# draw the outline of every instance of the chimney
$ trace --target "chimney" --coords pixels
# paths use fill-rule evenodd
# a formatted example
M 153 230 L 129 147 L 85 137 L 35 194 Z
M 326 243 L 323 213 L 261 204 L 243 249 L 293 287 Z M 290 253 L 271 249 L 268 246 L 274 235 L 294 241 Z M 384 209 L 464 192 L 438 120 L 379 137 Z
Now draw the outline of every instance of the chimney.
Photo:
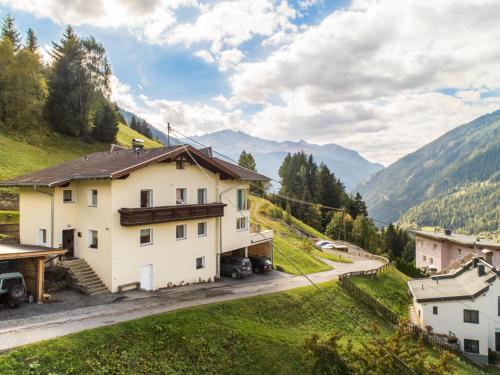
M 444 232 L 446 236 L 451 236 L 451 229 L 445 229 Z
M 485 250 L 487 249 L 483 250 L 482 251 L 484 255 L 484 258 L 487 263 L 491 265 L 493 265 L 493 251 L 491 250 Z
M 483 264 L 479 264 L 478 267 L 478 276 L 480 277 L 485 275 L 485 266 Z
M 135 138 L 132 141 L 132 149 L 137 153 L 139 153 L 144 147 L 144 141 L 143 139 Z

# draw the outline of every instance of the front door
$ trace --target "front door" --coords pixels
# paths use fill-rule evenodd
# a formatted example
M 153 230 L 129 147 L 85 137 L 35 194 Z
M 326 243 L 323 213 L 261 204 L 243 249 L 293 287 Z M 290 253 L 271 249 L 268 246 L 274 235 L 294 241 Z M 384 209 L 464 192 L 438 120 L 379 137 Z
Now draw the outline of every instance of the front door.
M 146 290 L 152 290 L 153 288 L 153 264 L 142 265 L 140 272 L 140 288 Z
M 495 332 L 495 350 L 496 352 L 500 352 L 500 332 Z
M 63 249 L 67 250 L 66 256 L 69 258 L 73 258 L 75 254 L 74 253 L 74 229 L 71 229 L 67 230 L 63 230 L 62 233 L 62 239 Z

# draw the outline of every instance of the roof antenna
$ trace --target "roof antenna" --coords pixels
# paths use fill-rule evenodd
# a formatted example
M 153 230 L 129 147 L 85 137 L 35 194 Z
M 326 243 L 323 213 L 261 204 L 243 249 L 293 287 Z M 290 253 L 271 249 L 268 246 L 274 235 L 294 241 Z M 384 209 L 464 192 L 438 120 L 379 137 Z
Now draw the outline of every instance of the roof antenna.
M 170 147 L 170 137 L 171 127 L 169 122 L 167 122 L 167 147 Z

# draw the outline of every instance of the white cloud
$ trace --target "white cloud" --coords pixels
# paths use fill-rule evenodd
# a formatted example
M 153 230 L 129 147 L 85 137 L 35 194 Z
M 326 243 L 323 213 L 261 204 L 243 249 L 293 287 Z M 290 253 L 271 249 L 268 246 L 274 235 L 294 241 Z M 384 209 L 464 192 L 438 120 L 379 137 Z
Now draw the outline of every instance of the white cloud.
M 48 18 L 59 24 L 88 25 L 106 28 L 113 28 L 124 27 L 134 34 L 137 38 L 152 43 L 156 43 L 163 38 L 164 34 L 176 23 L 175 10 L 182 7 L 202 8 L 196 0 L 95 0 L 91 1 L 85 0 L 68 0 L 64 1 L 52 0 L 0 0 L 0 4 L 12 7 L 14 9 L 29 12 L 38 17 Z
M 226 71 L 231 68 L 233 68 L 241 61 L 244 56 L 244 55 L 240 50 L 233 48 L 234 49 L 225 50 L 220 53 L 219 62 L 219 66 L 221 71 Z
M 262 104 L 265 108 L 254 116 L 252 131 L 262 136 L 280 139 L 295 137 L 320 142 L 335 142 L 358 149 L 364 155 L 374 160 L 389 163 L 458 125 L 484 113 L 500 108 L 500 98 L 481 99 L 481 92 L 500 88 L 500 76 L 498 72 L 500 29 L 496 25 L 500 7 L 499 1 L 458 2 L 451 0 L 434 2 L 387 0 L 381 1 L 355 0 L 349 7 L 340 9 L 326 17 L 320 24 L 293 35 L 293 41 L 283 46 L 260 61 L 249 63 L 241 62 L 229 80 L 235 97 L 241 101 Z M 459 88 L 455 96 L 439 94 L 449 88 Z
M 204 61 L 209 64 L 213 64 L 215 61 L 214 57 L 212 55 L 209 51 L 205 50 L 200 50 L 194 53 L 195 56 L 200 58 Z

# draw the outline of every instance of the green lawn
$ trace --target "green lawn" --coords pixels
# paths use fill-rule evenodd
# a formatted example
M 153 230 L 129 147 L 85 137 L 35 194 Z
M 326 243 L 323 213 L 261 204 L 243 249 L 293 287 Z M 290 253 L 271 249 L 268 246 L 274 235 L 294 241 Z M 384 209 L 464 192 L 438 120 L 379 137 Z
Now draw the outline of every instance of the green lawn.
M 146 148 L 163 147 L 161 143 L 147 138 L 140 134 L 134 130 L 126 126 L 121 124 L 118 132 L 116 138 L 116 143 L 122 146 L 126 147 L 130 147 L 133 138 L 139 138 L 144 140 L 144 145 Z
M 334 330 L 341 332 L 353 340 L 353 345 L 359 348 L 369 338 L 355 327 L 314 288 L 306 287 L 286 292 L 182 310 L 75 334 L 20 348 L 0 356 L 0 371 L 1 375 L 48 374 L 258 374 L 310 374 L 309 363 L 303 358 L 301 346 L 305 338 L 315 332 L 324 337 Z M 334 282 L 321 285 L 366 326 L 376 322 L 381 326 L 382 334 L 390 334 L 393 329 Z M 464 364 L 455 360 L 455 374 L 471 374 L 475 372 Z
M 293 265 L 292 266 L 280 252 L 281 250 L 286 256 L 286 257 L 299 266 L 302 271 L 306 274 L 330 270 L 333 268 L 332 267 L 305 252 L 295 245 L 293 241 L 288 238 L 275 235 L 274 240 L 275 245 L 280 251 L 274 249 L 274 265 L 284 272 L 295 275 L 301 274 Z
M 318 249 L 313 246 L 311 246 L 311 252 L 314 256 L 340 263 L 353 263 L 352 259 L 351 259 L 346 256 L 339 255 L 326 252 Z
M 70 137 L 50 131 L 46 131 L 45 133 L 37 134 L 30 138 L 30 143 L 19 140 L 12 136 L 0 132 L 0 180 L 27 173 L 69 160 L 97 151 L 109 150 L 109 144 L 106 144 L 98 142 L 88 143 L 78 138 Z M 162 145 L 144 137 L 135 131 L 120 123 L 118 135 L 117 136 L 117 143 L 123 146 L 129 147 L 133 138 L 140 138 L 145 139 L 145 147 L 158 147 Z
M 260 225 L 261 230 L 270 229 L 274 230 L 274 241 L 276 246 L 279 250 L 274 249 L 274 264 L 285 272 L 292 274 L 300 274 L 297 270 L 287 262 L 283 255 L 278 251 L 282 251 L 306 273 L 311 273 L 320 272 L 332 269 L 332 267 L 321 261 L 320 258 L 343 262 L 353 262 L 349 259 L 343 258 L 323 252 L 315 248 L 311 242 L 298 236 L 284 225 L 268 217 L 270 210 L 279 209 L 270 202 L 264 199 L 252 196 L 250 205 L 252 222 L 254 224 Z M 293 223 L 301 223 L 301 229 L 314 233 L 314 229 L 292 217 Z
M 0 224 L 15 224 L 19 222 L 19 212 L 17 211 L 0 211 Z
M 357 286 L 364 291 L 368 293 L 378 300 L 395 313 L 404 317 L 408 317 L 408 306 L 411 302 L 410 298 L 407 293 L 408 288 L 406 283 L 410 278 L 399 271 L 395 267 L 391 266 L 385 270 L 381 272 L 375 277 L 352 277 L 350 280 Z

